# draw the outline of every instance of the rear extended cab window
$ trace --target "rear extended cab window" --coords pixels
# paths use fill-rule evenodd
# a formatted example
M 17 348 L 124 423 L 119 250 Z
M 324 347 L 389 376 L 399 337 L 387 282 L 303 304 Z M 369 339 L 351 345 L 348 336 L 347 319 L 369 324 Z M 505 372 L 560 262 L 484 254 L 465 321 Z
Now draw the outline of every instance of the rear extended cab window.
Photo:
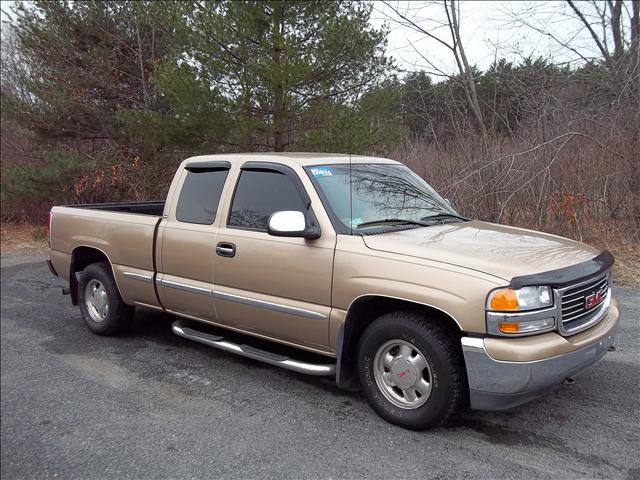
M 181 222 L 209 225 L 213 223 L 215 218 L 222 191 L 228 172 L 228 168 L 196 168 L 189 169 L 181 190 L 176 209 L 176 219 Z

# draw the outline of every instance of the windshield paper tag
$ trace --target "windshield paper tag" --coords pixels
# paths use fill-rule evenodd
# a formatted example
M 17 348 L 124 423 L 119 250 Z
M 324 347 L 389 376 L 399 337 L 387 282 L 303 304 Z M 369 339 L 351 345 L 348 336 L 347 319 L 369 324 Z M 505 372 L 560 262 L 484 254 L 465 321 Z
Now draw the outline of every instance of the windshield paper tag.
M 330 168 L 324 167 L 318 168 L 320 167 L 315 167 L 310 169 L 312 174 L 316 177 L 322 177 L 333 176 L 332 172 Z

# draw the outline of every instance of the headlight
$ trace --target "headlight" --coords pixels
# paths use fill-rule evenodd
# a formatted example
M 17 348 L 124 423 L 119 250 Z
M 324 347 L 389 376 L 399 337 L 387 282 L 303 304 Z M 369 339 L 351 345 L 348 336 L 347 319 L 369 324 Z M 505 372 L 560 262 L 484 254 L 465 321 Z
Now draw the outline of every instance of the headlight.
M 487 333 L 495 335 L 507 336 L 516 335 L 528 335 L 545 332 L 555 329 L 557 311 L 553 307 L 553 297 L 551 288 L 546 286 L 532 286 L 518 289 L 504 288 L 491 291 L 487 299 L 487 311 L 486 315 L 487 325 Z
M 487 303 L 488 310 L 499 311 L 524 311 L 547 307 L 553 305 L 553 300 L 550 287 L 544 286 L 533 286 L 531 287 L 523 287 L 516 290 L 509 288 L 498 289 L 490 293 Z

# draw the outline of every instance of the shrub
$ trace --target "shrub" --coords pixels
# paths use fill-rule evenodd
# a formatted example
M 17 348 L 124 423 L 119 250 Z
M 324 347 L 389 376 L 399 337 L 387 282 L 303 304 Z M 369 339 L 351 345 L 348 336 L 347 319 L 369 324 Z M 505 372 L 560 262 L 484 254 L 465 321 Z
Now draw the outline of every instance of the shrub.
M 56 149 L 44 155 L 44 164 L 20 164 L 8 166 L 2 169 L 1 185 L 2 220 L 22 221 L 45 214 L 47 209 L 47 204 L 68 202 L 73 196 L 68 187 L 73 181 L 73 179 L 85 169 L 91 166 L 90 162 L 86 162 L 77 152 L 63 149 Z

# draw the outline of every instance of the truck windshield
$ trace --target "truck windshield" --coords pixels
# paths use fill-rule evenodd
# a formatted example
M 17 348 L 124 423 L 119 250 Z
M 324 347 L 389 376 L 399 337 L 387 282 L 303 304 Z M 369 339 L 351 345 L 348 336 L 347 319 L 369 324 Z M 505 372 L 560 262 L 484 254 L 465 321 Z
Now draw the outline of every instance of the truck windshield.
M 456 221 L 465 220 L 429 184 L 404 165 L 392 164 L 352 164 L 351 173 L 349 164 L 338 164 L 307 167 L 306 170 L 325 199 L 326 206 L 334 218 L 338 220 L 349 230 L 365 229 L 387 225 L 413 223 L 419 226 L 432 217 L 440 221 Z

